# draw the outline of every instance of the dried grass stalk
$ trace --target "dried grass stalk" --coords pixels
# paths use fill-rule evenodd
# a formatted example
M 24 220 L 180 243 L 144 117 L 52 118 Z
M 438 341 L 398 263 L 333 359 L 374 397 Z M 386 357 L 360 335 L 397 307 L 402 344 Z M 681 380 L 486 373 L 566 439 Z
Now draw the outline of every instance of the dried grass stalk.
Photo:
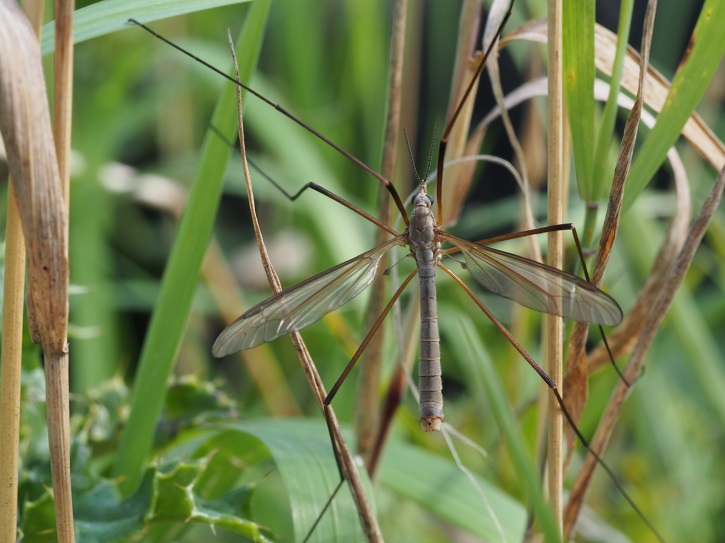
M 344 439 L 332 407 L 324 404 L 326 391 L 309 352 L 299 332 L 293 332 L 290 336 L 309 382 L 311 389 L 324 413 L 333 443 L 333 447 L 342 475 L 348 481 L 351 493 L 356 504 L 363 531 L 370 542 L 382 542 L 383 538 L 351 453 Z M 276 294 L 283 290 L 277 274 L 274 269 L 263 239 L 256 212 L 251 179 L 246 158 L 245 141 L 244 137 L 241 87 L 237 85 L 238 111 L 238 133 L 244 174 L 253 226 L 264 268 L 270 283 Z M 236 56 L 232 39 L 229 34 L 230 47 L 238 81 L 239 77 Z
M 548 156 L 548 224 L 560 224 L 564 222 L 564 195 L 566 191 L 564 146 L 564 123 L 562 37 L 562 0 L 549 0 L 548 5 Z M 556 397 L 548 392 L 548 436 L 547 469 L 549 501 L 554 516 L 561 532 L 563 508 L 562 488 L 563 482 L 563 448 L 563 417 Z M 562 379 L 563 349 L 563 321 L 561 317 L 548 315 L 545 317 L 546 329 L 546 366 L 548 374 L 555 383 L 560 383 Z M 561 232 L 550 232 L 548 236 L 548 264 L 560 270 L 563 266 L 563 237 Z

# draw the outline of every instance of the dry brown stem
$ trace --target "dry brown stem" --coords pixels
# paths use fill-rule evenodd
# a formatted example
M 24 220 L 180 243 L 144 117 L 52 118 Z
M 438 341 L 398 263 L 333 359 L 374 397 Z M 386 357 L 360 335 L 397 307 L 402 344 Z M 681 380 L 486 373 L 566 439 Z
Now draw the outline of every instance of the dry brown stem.
M 66 350 L 67 296 L 68 273 L 65 228 L 66 220 L 52 135 L 38 42 L 27 20 L 15 3 L 10 0 L 0 2 L 0 81 L 3 91 L 0 95 L 0 124 L 8 154 L 9 167 L 13 180 L 28 252 L 31 331 L 33 340 L 57 352 Z
M 363 531 L 370 542 L 382 542 L 383 538 L 351 453 L 343 436 L 334 412 L 331 406 L 324 403 L 326 395 L 325 388 L 309 352 L 299 332 L 294 332 L 290 335 L 312 391 L 320 407 L 323 411 L 333 440 L 333 449 L 343 474 L 348 483 L 357 508 Z M 240 144 L 240 149 L 253 227 L 263 265 L 269 281 L 275 293 L 279 293 L 282 289 L 280 281 L 269 256 L 262 234 L 257 215 L 251 179 L 246 158 L 242 103 L 242 88 L 237 85 L 238 115 L 238 133 Z M 229 33 L 229 42 L 238 81 L 239 76 L 234 45 Z
M 566 191 L 564 144 L 564 129 L 565 119 L 563 94 L 562 23 L 562 0 L 549 0 L 548 5 L 548 185 L 548 224 L 560 224 L 564 222 L 564 195 Z M 562 495 L 563 475 L 562 469 L 563 463 L 563 418 L 556 397 L 547 390 L 548 398 L 548 432 L 547 461 L 548 497 L 552 512 L 560 532 L 563 512 L 563 499 Z M 563 321 L 561 317 L 548 314 L 545 319 L 546 333 L 545 339 L 547 372 L 554 383 L 562 383 L 563 345 Z M 550 232 L 548 236 L 548 264 L 560 270 L 563 266 L 563 237 L 561 232 Z
M 631 164 L 645 97 L 645 83 L 657 4 L 656 0 L 649 1 L 645 18 L 642 41 L 642 53 L 640 61 L 640 71 L 637 94 L 634 105 L 628 117 L 622 139 L 600 242 L 600 246 L 592 276 L 592 281 L 596 286 L 601 284 L 615 239 L 621 215 L 625 184 Z M 589 327 L 587 323 L 577 323 L 572 335 L 569 362 L 575 369 L 575 374 L 586 381 L 587 377 L 585 369 L 585 343 Z M 582 483 L 581 492 L 571 494 L 565 514 L 565 533 L 568 537 L 573 529 L 585 495 L 589 480 Z M 575 409 L 571 414 L 577 423 L 584 408 L 585 397 L 579 397 Z M 605 443 L 600 443 L 602 448 L 597 447 L 592 443 L 591 448 L 601 455 L 604 449 Z M 569 437 L 570 450 L 573 449 L 574 435 L 570 432 Z M 578 388 L 579 383 L 570 380 L 572 390 Z M 629 377 L 627 383 L 619 382 L 628 387 L 635 379 Z M 577 480 L 584 480 L 581 470 Z
M 672 266 L 668 269 L 663 281 L 663 287 L 650 309 L 632 355 L 624 373 L 626 379 L 632 383 L 641 373 L 647 352 L 688 269 L 696 250 L 700 243 L 714 212 L 719 205 L 725 183 L 725 167 L 720 173 L 706 201 L 689 229 L 687 237 Z M 620 380 L 612 395 L 606 411 L 590 445 L 593 450 L 600 451 L 604 450 L 613 430 L 616 419 L 631 391 L 631 387 Z M 573 526 L 590 482 L 596 463 L 591 455 L 588 455 L 571 491 L 570 500 L 571 507 L 567 507 L 567 526 Z

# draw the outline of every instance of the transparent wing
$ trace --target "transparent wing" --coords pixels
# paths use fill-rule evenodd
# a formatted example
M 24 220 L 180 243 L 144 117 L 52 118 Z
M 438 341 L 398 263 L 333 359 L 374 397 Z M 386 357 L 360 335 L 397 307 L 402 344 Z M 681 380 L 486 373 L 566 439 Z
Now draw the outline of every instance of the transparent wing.
M 223 331 L 216 340 L 212 348 L 213 356 L 220 357 L 242 350 L 249 349 L 295 331 L 301 330 L 354 298 L 372 282 L 381 259 L 393 246 L 403 244 L 400 238 L 394 238 L 380 246 L 310 278 L 271 297 L 255 306 L 240 316 Z
M 477 282 L 492 292 L 510 299 L 527 307 L 546 313 L 558 315 L 575 320 L 606 325 L 614 325 L 620 323 L 624 314 L 615 300 L 588 282 L 576 276 L 526 258 L 482 245 L 475 244 L 448 234 L 441 234 L 441 240 L 449 242 L 460 250 L 465 260 L 466 267 Z

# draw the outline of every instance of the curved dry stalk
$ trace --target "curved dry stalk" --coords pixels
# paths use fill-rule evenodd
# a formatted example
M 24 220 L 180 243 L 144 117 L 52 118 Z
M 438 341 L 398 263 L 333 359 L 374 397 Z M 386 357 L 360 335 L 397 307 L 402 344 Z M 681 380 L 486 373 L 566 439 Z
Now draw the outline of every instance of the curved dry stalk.
M 600 240 L 600 246 L 591 280 L 597 287 L 601 284 L 611 253 L 619 224 L 622 208 L 625 185 L 631 164 L 644 102 L 645 90 L 645 82 L 657 3 L 655 0 L 649 2 L 644 24 L 637 96 L 626 123 L 621 143 Z M 567 369 L 571 376 L 567 376 L 566 390 L 569 394 L 569 404 L 574 421 L 578 424 L 585 406 L 588 394 L 586 363 L 586 342 L 590 325 L 583 323 L 576 323 L 571 337 Z M 567 430 L 567 439 L 570 455 L 574 447 L 576 438 L 573 432 Z
M 448 110 L 446 120 L 450 119 L 463 98 L 467 86 L 472 80 L 481 61 L 483 53 L 476 48 L 475 41 L 480 25 L 482 6 L 482 0 L 468 0 L 462 6 L 459 21 L 454 73 L 452 78 Z M 446 172 L 447 181 L 445 198 L 442 203 L 445 226 L 455 225 L 459 217 L 473 178 L 474 168 L 466 165 L 450 168 Z M 467 140 L 479 78 L 474 84 L 468 98 L 462 108 L 457 121 L 450 133 L 446 153 L 446 161 L 450 162 L 465 155 L 467 150 Z
M 690 142 L 700 155 L 718 171 L 725 165 L 725 145 L 712 131 L 697 113 L 693 113 L 683 127 L 682 136 Z M 616 35 L 597 23 L 595 30 L 595 62 L 596 68 L 606 74 L 611 75 L 616 47 Z M 671 83 L 654 68 L 648 64 L 644 92 L 644 103 L 654 111 L 660 111 L 664 105 Z M 542 19 L 527 22 L 501 40 L 501 48 L 514 40 L 524 40 L 542 43 L 546 43 L 546 21 Z M 637 91 L 639 79 L 640 54 L 628 46 L 623 68 L 621 86 L 633 94 Z
M 673 148 L 668 152 L 668 159 L 673 172 L 675 191 L 676 210 L 662 244 L 643 287 L 640 291 L 635 302 L 623 321 L 608 338 L 611 351 L 615 358 L 631 352 L 645 322 L 645 318 L 652 304 L 662 287 L 664 277 L 685 240 L 687 230 L 691 216 L 691 196 L 686 171 L 677 151 Z M 602 344 L 589 354 L 587 373 L 590 374 L 603 366 L 611 364 L 609 355 Z
M 510 143 L 520 170 L 523 182 L 521 188 L 523 200 L 523 216 L 521 229 L 526 230 L 535 228 L 533 209 L 531 198 L 529 178 L 524 153 L 515 131 L 507 109 L 504 105 L 504 96 L 497 59 L 496 55 L 487 66 L 493 92 L 498 106 L 501 112 L 501 117 Z M 497 0 L 491 7 L 491 16 L 489 20 L 504 16 L 507 2 L 503 0 Z M 532 238 L 529 242 L 532 259 L 541 262 L 542 258 L 540 247 Z M 483 40 L 485 44 L 492 39 L 495 28 L 487 21 Z M 499 43 L 495 49 L 497 53 L 503 40 L 499 38 Z M 549 3 L 549 13 L 553 6 Z M 553 66 L 549 65 L 550 71 Z M 549 63 L 553 59 L 549 58 Z
M 632 382 L 641 373 L 646 355 L 653 340 L 681 283 L 715 211 L 719 205 L 725 183 L 725 166 L 721 171 L 707 199 L 690 228 L 686 239 L 673 264 L 667 271 L 664 281 L 664 286 L 652 305 L 624 374 L 627 381 Z M 590 444 L 593 450 L 602 451 L 606 446 L 621 408 L 631 392 L 631 387 L 620 380 L 613 393 L 605 413 Z M 570 502 L 572 506 L 567 508 L 566 524 L 571 528 L 575 522 L 595 468 L 596 462 L 591 455 L 588 455 L 577 477 L 570 495 Z
M 360 518 L 362 529 L 370 542 L 384 541 L 371 507 L 351 453 L 343 436 L 332 407 L 325 404 L 326 391 L 310 354 L 299 332 L 292 332 L 290 336 L 314 395 L 325 416 L 333 441 L 332 445 L 341 473 L 348 482 Z M 282 287 L 266 248 L 257 216 L 251 179 L 246 158 L 242 103 L 242 88 L 237 84 L 238 118 L 238 132 L 242 162 L 252 222 L 263 265 L 271 286 L 276 293 L 281 291 Z M 236 55 L 231 33 L 228 37 L 237 79 L 239 79 Z

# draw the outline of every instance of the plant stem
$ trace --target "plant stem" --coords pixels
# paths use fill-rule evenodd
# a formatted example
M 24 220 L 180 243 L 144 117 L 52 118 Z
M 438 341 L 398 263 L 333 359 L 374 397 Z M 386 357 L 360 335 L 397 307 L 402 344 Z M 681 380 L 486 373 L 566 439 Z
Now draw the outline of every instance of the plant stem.
M 3 298 L 2 343 L 2 363 L 0 367 L 0 502 L 0 541 L 15 541 L 17 524 L 18 453 L 19 443 L 22 337 L 24 300 L 25 264 L 25 245 L 12 184 L 8 185 L 8 198 L 5 253 L 5 274 Z
M 548 224 L 559 224 L 564 222 L 564 207 L 565 183 L 563 174 L 564 166 L 564 114 L 562 72 L 562 0 L 549 0 L 548 5 L 548 210 Z M 562 441 L 563 436 L 562 415 L 554 395 L 549 393 L 548 412 L 548 483 L 549 499 L 553 514 L 561 533 L 562 517 Z M 563 322 L 560 316 L 547 315 L 546 322 L 547 369 L 550 377 L 557 384 L 562 382 L 563 338 Z M 563 263 L 563 237 L 560 232 L 550 232 L 548 236 L 549 247 L 548 264 L 561 270 Z

